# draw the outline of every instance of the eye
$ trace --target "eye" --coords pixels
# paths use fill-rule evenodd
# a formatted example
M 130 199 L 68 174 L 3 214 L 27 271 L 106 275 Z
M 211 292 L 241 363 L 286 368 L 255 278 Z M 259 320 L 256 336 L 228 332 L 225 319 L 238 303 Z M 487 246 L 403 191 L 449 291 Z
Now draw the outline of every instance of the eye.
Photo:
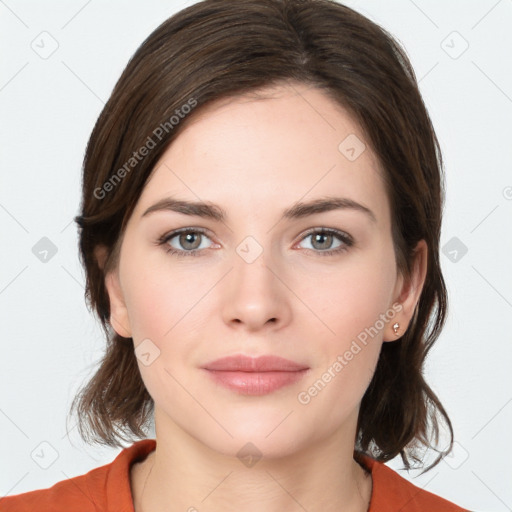
M 311 245 L 313 246 L 313 251 L 318 253 L 323 256 L 327 256 L 337 254 L 348 250 L 354 243 L 351 236 L 343 232 L 336 230 L 325 228 L 316 228 L 305 235 L 301 240 L 305 240 L 310 237 L 312 237 Z M 333 250 L 332 245 L 335 239 L 341 242 Z
M 201 247 L 201 242 L 203 238 L 207 238 L 206 231 L 200 228 L 184 228 L 182 229 L 173 231 L 164 235 L 158 239 L 157 245 L 167 245 L 166 252 L 180 257 L 187 256 L 199 256 L 206 247 Z M 351 236 L 343 232 L 337 230 L 326 228 L 316 228 L 310 231 L 300 240 L 303 241 L 312 236 L 312 249 L 306 248 L 323 256 L 335 255 L 348 250 L 354 243 Z M 338 241 L 338 245 L 332 248 L 333 242 Z M 177 239 L 173 244 L 169 244 L 173 239 Z
M 201 247 L 201 238 L 207 238 L 206 233 L 204 230 L 197 228 L 185 228 L 180 230 L 176 230 L 170 233 L 164 235 L 158 239 L 157 245 L 163 245 L 168 244 L 171 240 L 176 239 L 176 243 L 178 247 L 171 245 L 165 248 L 166 252 L 179 256 L 198 256 L 199 254 L 205 247 Z M 179 246 L 183 248 L 182 250 Z

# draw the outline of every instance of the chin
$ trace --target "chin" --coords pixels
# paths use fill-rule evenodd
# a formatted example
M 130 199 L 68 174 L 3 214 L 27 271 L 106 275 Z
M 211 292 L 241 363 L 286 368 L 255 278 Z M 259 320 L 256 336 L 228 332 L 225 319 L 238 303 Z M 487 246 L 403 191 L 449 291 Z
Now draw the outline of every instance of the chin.
M 294 415 L 290 414 L 289 418 L 283 421 L 287 414 L 282 414 L 278 422 L 273 417 L 265 419 L 259 418 L 255 422 L 253 417 L 248 417 L 243 421 L 236 424 L 230 423 L 227 429 L 233 437 L 223 432 L 219 432 L 214 437 L 205 432 L 197 438 L 213 450 L 224 455 L 241 459 L 258 459 L 262 457 L 266 459 L 278 459 L 292 455 L 306 446 L 308 442 L 312 442 L 313 432 L 309 433 L 302 425 L 293 424 L 289 421 Z

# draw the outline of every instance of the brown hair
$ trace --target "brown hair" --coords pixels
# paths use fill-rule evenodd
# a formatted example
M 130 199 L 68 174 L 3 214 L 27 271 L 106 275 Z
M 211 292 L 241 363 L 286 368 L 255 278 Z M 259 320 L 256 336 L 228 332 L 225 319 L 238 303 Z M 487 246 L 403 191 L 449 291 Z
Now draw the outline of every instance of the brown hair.
M 447 295 L 439 260 L 439 242 L 444 194 L 442 157 L 439 144 L 418 88 L 414 71 L 404 51 L 387 31 L 355 11 L 332 0 L 204 0 L 182 10 L 161 24 L 138 48 L 119 79 L 92 132 L 84 157 L 81 214 L 74 219 L 80 228 L 80 258 L 86 273 L 86 300 L 98 315 L 107 338 L 106 352 L 95 375 L 76 396 L 70 411 L 77 410 L 79 431 L 85 440 L 121 447 L 120 440 L 133 441 L 126 434 L 142 438 L 151 419 L 154 404 L 140 377 L 132 340 L 120 336 L 109 326 L 109 301 L 104 281 L 105 273 L 117 266 L 125 225 L 159 157 L 194 116 L 207 104 L 285 82 L 305 83 L 319 88 L 350 112 L 363 129 L 369 145 L 381 163 L 391 208 L 393 241 L 398 271 L 408 278 L 417 242 L 423 238 L 428 244 L 428 268 L 425 282 L 412 322 L 400 340 L 383 344 L 376 371 L 360 405 L 355 450 L 384 462 L 400 454 L 406 468 L 411 468 L 409 457 L 420 463 L 416 450 L 420 447 L 432 448 L 431 439 L 438 443 L 440 416 L 444 418 L 450 431 L 450 445 L 427 470 L 437 464 L 453 447 L 453 429 L 446 411 L 422 376 L 423 362 L 445 323 Z M 93 249 L 104 245 L 108 255 L 104 269 L 100 268 Z

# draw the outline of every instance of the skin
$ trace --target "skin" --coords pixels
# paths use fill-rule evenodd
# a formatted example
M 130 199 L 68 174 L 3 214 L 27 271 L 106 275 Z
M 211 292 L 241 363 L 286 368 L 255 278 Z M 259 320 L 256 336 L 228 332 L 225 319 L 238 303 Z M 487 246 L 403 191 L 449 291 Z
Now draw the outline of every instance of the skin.
M 337 147 L 351 133 L 364 142 L 365 135 L 349 114 L 321 91 L 308 85 L 290 83 L 267 90 L 266 100 L 247 96 L 214 104 L 192 120 L 160 159 L 127 225 L 118 267 L 105 278 L 111 305 L 111 324 L 121 336 L 133 338 L 135 348 L 148 337 L 161 353 L 148 367 L 138 361 L 142 378 L 155 403 L 156 450 L 143 461 L 133 465 L 130 477 L 136 511 L 235 511 L 367 511 L 372 491 L 371 477 L 352 459 L 359 405 L 373 375 L 382 344 L 397 339 L 391 326 L 399 321 L 401 335 L 408 327 L 425 281 L 427 250 L 424 240 L 418 244 L 413 274 L 407 281 L 397 271 L 391 235 L 391 216 L 379 163 L 369 146 L 352 162 Z M 255 356 L 272 353 L 307 365 L 311 369 L 301 381 L 263 396 L 243 396 L 216 384 L 199 368 L 207 362 L 234 353 Z M 395 304 L 403 307 L 308 404 L 300 404 L 296 395 L 314 384 L 360 334 Z M 319 213 L 299 220 L 280 220 L 282 210 L 297 202 L 328 196 L 349 197 L 375 212 L 375 224 L 361 211 L 346 209 Z M 164 210 L 140 218 L 147 208 L 166 196 L 193 201 L 201 200 L 219 204 L 228 214 L 225 223 Z M 166 246 L 188 251 L 193 246 L 177 236 L 162 246 L 155 245 L 160 236 L 183 227 L 204 228 L 208 233 L 195 242 L 202 255 L 179 257 L 166 252 Z M 355 244 L 338 254 L 323 256 L 320 251 L 345 245 L 336 238 L 315 244 L 314 237 L 303 235 L 309 228 L 330 228 L 349 233 Z M 263 253 L 250 264 L 235 251 L 249 234 L 260 244 Z M 261 460 L 247 468 L 235 455 L 249 441 L 263 454 Z M 100 265 L 105 254 L 98 250 Z

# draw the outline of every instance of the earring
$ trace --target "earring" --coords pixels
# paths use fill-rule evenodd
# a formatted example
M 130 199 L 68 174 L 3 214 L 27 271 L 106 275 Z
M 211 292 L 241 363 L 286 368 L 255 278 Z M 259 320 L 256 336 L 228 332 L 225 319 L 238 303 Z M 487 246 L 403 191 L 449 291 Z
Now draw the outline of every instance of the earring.
M 393 327 L 394 333 L 396 335 L 398 335 L 399 325 L 399 323 L 395 323 L 392 327 Z

